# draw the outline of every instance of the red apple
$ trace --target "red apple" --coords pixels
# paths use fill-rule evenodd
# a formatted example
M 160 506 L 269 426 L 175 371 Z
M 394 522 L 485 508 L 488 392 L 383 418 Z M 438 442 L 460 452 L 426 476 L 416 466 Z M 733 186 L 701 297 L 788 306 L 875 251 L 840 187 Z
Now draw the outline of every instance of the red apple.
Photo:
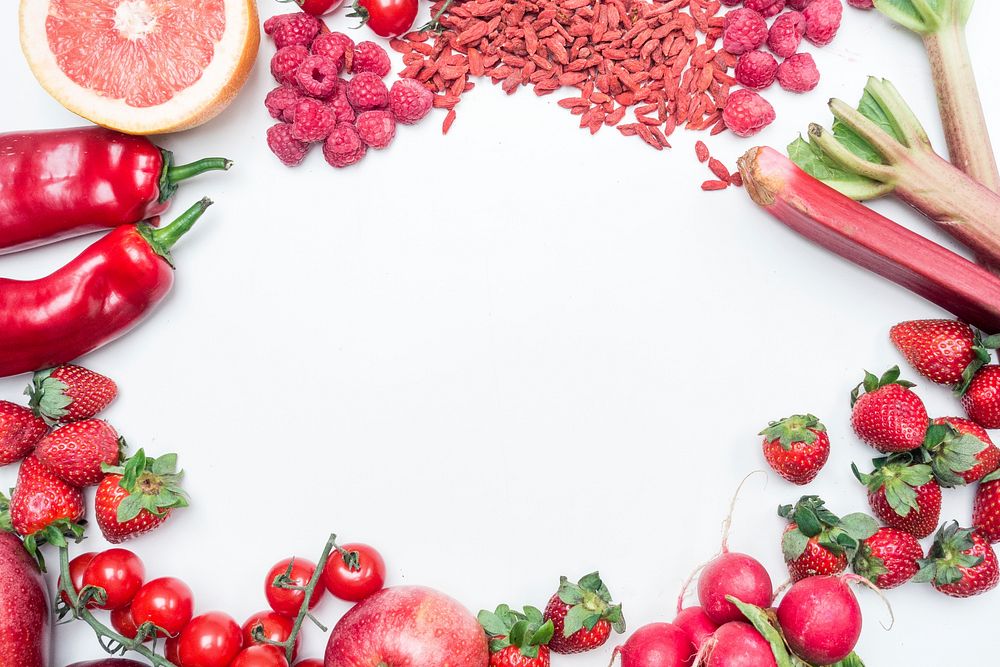
M 12 534 L 0 531 L 0 665 L 24 667 L 48 667 L 50 634 L 49 621 L 49 607 L 44 580 L 35 562 L 30 556 L 19 539 Z
M 391 667 L 488 667 L 489 653 L 485 634 L 475 617 L 454 599 L 429 588 L 405 586 L 383 589 L 351 608 L 332 630 L 325 653 L 325 667 L 354 667 L 358 665 L 384 665 Z

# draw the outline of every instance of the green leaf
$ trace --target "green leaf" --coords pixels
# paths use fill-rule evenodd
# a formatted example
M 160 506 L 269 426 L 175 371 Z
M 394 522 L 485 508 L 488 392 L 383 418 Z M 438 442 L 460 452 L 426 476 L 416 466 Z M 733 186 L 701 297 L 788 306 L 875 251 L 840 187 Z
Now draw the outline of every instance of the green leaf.
M 786 561 L 792 561 L 800 557 L 805 551 L 808 546 L 809 538 L 805 535 L 797 530 L 785 532 L 782 538 L 782 551 Z
M 481 610 L 477 617 L 480 624 L 484 629 L 487 634 L 495 637 L 507 634 L 507 628 L 503 621 L 494 613 L 486 610 Z
M 771 646 L 772 652 L 778 667 L 795 667 L 780 632 L 771 622 L 766 612 L 762 609 L 751 604 L 747 604 L 732 596 L 726 596 L 727 600 L 736 606 Z
M 857 655 L 858 654 L 852 652 L 847 658 L 829 667 L 866 667 L 862 661 Z
M 798 527 L 799 531 L 810 537 L 818 535 L 823 530 L 823 526 L 813 509 L 801 503 L 794 513 L 794 520 Z
M 176 474 L 177 468 L 177 454 L 170 453 L 159 457 L 152 462 L 150 466 L 150 472 L 156 475 L 169 475 Z
M 594 615 L 592 611 L 581 605 L 578 605 L 571 608 L 567 614 L 564 621 L 564 637 L 569 637 L 583 628 L 587 620 Z
M 981 483 L 985 483 L 1000 480 L 1000 469 L 999 469 L 987 475 L 980 480 Z
M 552 620 L 550 619 L 540 626 L 531 637 L 529 641 L 532 646 L 547 645 L 554 635 L 554 626 Z
M 864 540 L 875 534 L 879 527 L 877 522 L 871 517 L 863 513 L 852 513 L 841 518 L 841 526 L 849 535 L 857 540 Z
M 117 521 L 120 523 L 125 523 L 137 517 L 143 508 L 143 496 L 138 494 L 132 494 L 123 499 L 119 505 L 117 511 Z
M 923 16 L 911 0 L 874 0 L 875 7 L 883 14 L 897 23 L 910 30 L 921 34 L 936 31 L 938 27 L 932 17 L 929 22 L 927 16 Z M 925 0 L 930 7 L 936 6 L 936 0 Z
M 520 620 L 513 625 L 510 630 L 508 636 L 509 640 L 512 645 L 520 647 L 526 645 L 526 636 L 529 628 L 529 624 L 527 620 Z
M 788 146 L 787 151 L 790 159 L 805 172 L 850 198 L 859 201 L 877 198 L 891 191 L 892 187 L 842 168 L 817 146 L 812 142 L 799 137 Z

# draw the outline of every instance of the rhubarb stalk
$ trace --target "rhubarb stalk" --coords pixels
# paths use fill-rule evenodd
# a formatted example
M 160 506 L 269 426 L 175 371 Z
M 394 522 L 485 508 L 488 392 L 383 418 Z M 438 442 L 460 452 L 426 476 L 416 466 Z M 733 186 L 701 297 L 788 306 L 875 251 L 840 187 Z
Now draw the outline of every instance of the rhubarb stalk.
M 920 35 L 923 39 L 930 63 L 951 162 L 972 178 L 995 192 L 1000 193 L 1000 179 L 966 42 L 965 28 L 975 0 L 875 0 L 875 7 L 892 20 Z
M 995 270 L 1000 267 L 1000 196 L 988 189 L 936 154 L 923 127 L 892 84 L 884 80 L 870 78 L 857 109 L 837 99 L 830 100 L 829 106 L 836 119 L 830 131 L 814 123 L 809 127 L 808 141 L 799 138 L 789 146 L 789 156 L 807 172 L 853 199 L 864 200 L 892 192 L 936 223 L 974 252 L 982 263 Z
M 739 168 L 747 191 L 753 200 L 770 214 L 801 235 L 851 261 L 906 288 L 949 311 L 961 319 L 988 332 L 1000 332 L 1000 279 L 957 254 L 913 232 L 842 194 L 806 173 L 784 156 L 770 147 L 753 148 L 739 160 Z

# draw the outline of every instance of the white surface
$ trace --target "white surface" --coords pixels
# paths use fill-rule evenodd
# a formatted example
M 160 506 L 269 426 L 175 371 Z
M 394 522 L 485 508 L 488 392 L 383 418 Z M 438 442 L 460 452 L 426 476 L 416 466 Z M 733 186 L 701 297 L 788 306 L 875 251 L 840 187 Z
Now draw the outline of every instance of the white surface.
M 824 418 L 834 441 L 831 462 L 808 492 L 821 494 L 838 513 L 867 509 L 864 493 L 848 468 L 873 456 L 849 431 L 847 398 L 863 367 L 879 371 L 901 360 L 887 341 L 887 328 L 898 320 L 943 315 L 941 310 L 808 244 L 756 210 L 740 190 L 705 194 L 697 187 L 710 173 L 694 159 L 692 144 L 701 137 L 729 164 L 755 142 L 783 146 L 811 120 L 827 121 L 826 98 L 856 99 L 869 73 L 896 81 L 942 147 L 928 68 L 919 41 L 875 15 L 848 10 L 841 37 L 815 54 L 824 78 L 818 90 L 801 98 L 770 89 L 779 120 L 754 141 L 676 133 L 674 150 L 658 153 L 607 128 L 592 139 L 552 97 L 539 99 L 526 90 L 512 97 L 483 82 L 462 102 L 451 134 L 440 136 L 441 111 L 353 169 L 333 171 L 317 151 L 297 170 L 284 169 L 265 149 L 268 42 L 248 88 L 227 113 L 197 131 L 161 139 L 182 161 L 217 152 L 235 158 L 236 169 L 183 186 L 173 214 L 207 193 L 218 203 L 176 251 L 177 288 L 153 319 L 126 338 L 83 360 L 118 380 L 123 394 L 107 415 L 134 447 L 179 452 L 194 503 L 157 532 L 132 543 L 153 576 L 178 575 L 195 588 L 197 610 L 224 609 L 241 620 L 264 606 L 263 575 L 273 562 L 291 554 L 315 559 L 329 531 L 379 546 L 388 560 L 390 584 L 422 583 L 447 591 L 475 610 L 502 602 L 544 604 L 562 574 L 578 576 L 599 567 L 633 627 L 672 617 L 677 588 L 690 569 L 716 551 L 728 499 L 744 474 L 764 466 L 756 433 L 769 419 L 808 410 Z M 927 587 L 912 586 L 890 593 L 898 622 L 890 634 L 878 627 L 886 615 L 872 595 L 861 592 L 867 625 L 858 650 L 870 666 L 962 664 L 995 652 L 997 594 L 967 601 L 951 600 Z M 8 130 L 68 126 L 80 122 L 40 91 L 18 52 L 13 6 L 0 26 L 0 70 L 9 96 L 0 109 L 0 126 Z M 804 492 L 772 475 L 749 482 L 735 518 L 731 546 L 763 559 L 777 583 L 785 578 L 775 506 Z M 988 75 L 1000 5 L 980 1 L 969 30 L 986 110 L 1000 109 L 1000 92 Z M 2 274 L 24 278 L 44 275 L 83 249 L 93 238 L 0 259 Z M 59 628 L 55 665 L 102 655 L 87 627 Z M 919 391 L 934 416 L 961 410 L 946 390 L 921 381 Z M 970 521 L 971 489 L 946 494 L 944 517 Z M 892 201 L 877 208 L 939 240 L 927 222 Z M 611 646 L 583 657 L 554 659 L 555 665 L 605 667 Z M 17 401 L 27 376 L 0 380 L 0 397 Z M 326 637 L 309 627 L 304 656 L 321 655 Z M 327 598 L 318 615 L 332 624 L 348 606 Z M 105 546 L 95 527 L 85 547 Z M 12 485 L 14 470 L 0 470 L 0 484 Z M 929 619 L 939 640 L 926 641 Z

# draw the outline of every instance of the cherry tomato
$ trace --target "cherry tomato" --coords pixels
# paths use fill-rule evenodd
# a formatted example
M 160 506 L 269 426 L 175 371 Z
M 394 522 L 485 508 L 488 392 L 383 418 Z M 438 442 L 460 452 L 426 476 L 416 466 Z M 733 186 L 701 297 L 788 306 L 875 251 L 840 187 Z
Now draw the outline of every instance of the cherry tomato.
M 378 35 L 384 37 L 396 37 L 409 31 L 413 24 L 418 10 L 417 0 L 358 0 L 355 4 L 355 10 L 369 28 Z
M 178 638 L 177 651 L 180 667 L 227 667 L 242 649 L 242 636 L 239 625 L 229 615 L 222 612 L 208 612 L 192 619 L 181 631 Z
M 192 618 L 193 608 L 193 593 L 187 585 L 178 579 L 170 577 L 163 577 L 148 582 L 139 589 L 132 601 L 131 608 L 133 620 L 137 627 L 145 622 L 150 622 L 163 630 L 169 635 L 177 635 Z
M 324 581 L 330 593 L 340 599 L 357 603 L 383 588 L 386 574 L 385 562 L 377 550 L 367 544 L 357 543 L 344 545 L 330 556 L 324 569 Z M 349 567 L 343 556 L 345 552 L 352 556 L 357 555 L 357 568 Z
M 178 637 L 171 637 L 166 640 L 164 647 L 164 657 L 173 664 L 180 667 L 180 661 L 178 653 Z
M 83 587 L 83 575 L 87 567 L 96 555 L 96 552 L 87 552 L 74 557 L 69 563 L 69 571 L 70 577 L 74 590 L 79 594 Z M 64 591 L 60 595 L 65 604 L 70 605 L 71 601 Z M 88 609 L 97 607 L 92 601 L 87 605 Z
M 338 8 L 342 4 L 342 0 L 296 0 L 303 12 L 316 16 L 321 16 L 331 13 Z
M 131 608 L 130 604 L 115 609 L 111 611 L 110 616 L 111 625 L 115 631 L 129 639 L 134 639 L 137 633 L 137 627 L 132 617 Z
M 229 667 L 288 667 L 288 663 L 283 652 L 279 648 L 272 645 L 254 645 L 242 650 L 231 663 Z
M 242 627 L 243 645 L 247 647 L 257 644 L 253 636 L 255 627 L 260 626 L 263 630 L 264 637 L 270 641 L 283 642 L 289 638 L 292 632 L 294 624 L 294 619 L 286 615 L 270 610 L 258 612 L 249 617 Z M 301 638 L 301 634 L 297 637 L 293 651 L 293 659 L 295 658 Z
M 106 594 L 105 602 L 98 606 L 103 609 L 116 609 L 130 603 L 133 598 L 142 585 L 145 574 L 145 566 L 136 554 L 126 549 L 112 548 L 96 555 L 91 561 L 84 572 L 83 585 L 103 588 Z
M 295 663 L 294 667 L 324 667 L 325 664 L 324 660 L 315 658 L 308 658 L 302 660 Z
M 274 565 L 268 573 L 265 582 L 265 594 L 269 604 L 274 611 L 293 617 L 297 616 L 305 596 L 305 591 L 287 589 L 274 586 L 273 583 L 278 576 L 285 574 L 291 562 L 291 573 L 289 578 L 294 585 L 305 587 L 315 572 L 316 567 L 314 563 L 308 560 L 300 558 L 282 560 Z M 308 609 L 313 609 L 322 597 L 323 588 L 317 586 L 309 602 Z

